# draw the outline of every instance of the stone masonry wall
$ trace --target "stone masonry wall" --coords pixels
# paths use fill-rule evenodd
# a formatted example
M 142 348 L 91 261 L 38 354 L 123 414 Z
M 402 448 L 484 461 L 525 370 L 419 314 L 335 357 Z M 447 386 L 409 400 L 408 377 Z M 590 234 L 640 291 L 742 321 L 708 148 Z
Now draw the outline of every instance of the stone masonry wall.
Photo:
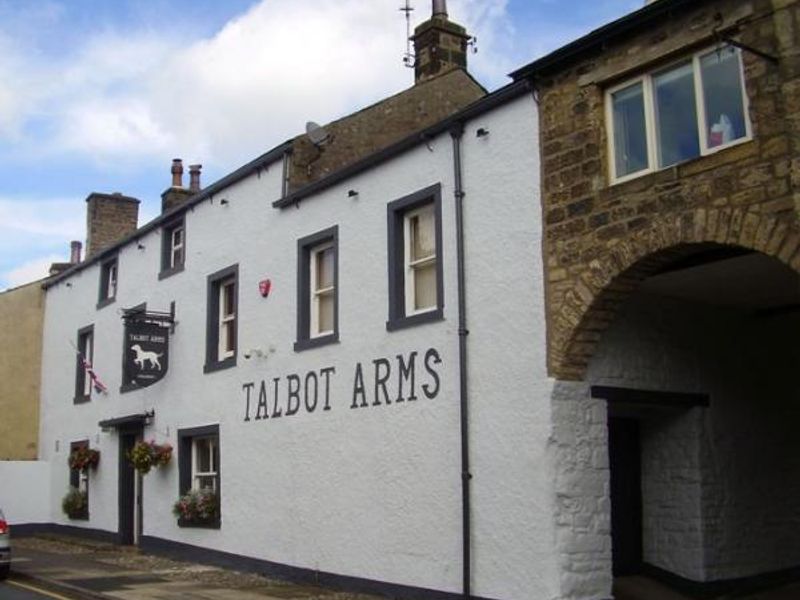
M 87 236 L 86 259 L 90 258 L 99 252 L 137 230 L 139 200 L 118 193 L 110 194 L 91 193 L 87 199 Z
M 35 460 L 38 454 L 39 400 L 42 347 L 42 332 L 45 300 L 40 280 L 17 288 L 0 293 L 0 383 L 0 455 L 0 461 L 15 460 Z
M 294 191 L 374 153 L 444 119 L 484 96 L 486 91 L 463 69 L 454 69 L 442 75 L 426 80 L 402 92 L 344 118 L 325 125 L 330 139 L 319 148 L 315 147 L 304 133 L 293 140 L 292 156 L 288 178 L 288 191 Z
M 612 568 L 607 417 L 606 401 L 591 398 L 589 386 L 582 382 L 555 382 L 552 394 L 552 432 L 550 442 L 552 472 L 554 480 L 556 540 L 555 547 L 559 555 L 561 596 L 565 600 L 596 600 L 609 598 L 611 594 Z
M 595 346 L 622 303 L 642 279 L 667 260 L 691 251 L 689 244 L 708 242 L 741 246 L 773 255 L 800 272 L 800 44 L 800 7 L 797 0 L 710 0 L 683 7 L 646 29 L 614 39 L 558 67 L 558 71 L 538 73 L 535 83 L 540 98 L 543 195 L 545 226 L 544 255 L 547 275 L 548 357 L 550 373 L 562 379 L 582 379 Z M 779 58 L 777 65 L 746 51 L 742 53 L 753 140 L 613 186 L 607 176 L 609 155 L 604 113 L 604 89 L 673 59 L 714 44 L 713 31 L 718 26 L 739 41 Z M 645 258 L 666 250 L 655 261 Z

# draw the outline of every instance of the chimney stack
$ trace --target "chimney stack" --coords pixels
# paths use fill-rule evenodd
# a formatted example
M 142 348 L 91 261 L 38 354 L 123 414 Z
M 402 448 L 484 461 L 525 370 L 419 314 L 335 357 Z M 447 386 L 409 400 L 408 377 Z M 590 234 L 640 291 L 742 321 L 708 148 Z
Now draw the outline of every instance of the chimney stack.
M 182 179 L 183 173 L 183 168 L 182 159 L 177 158 L 172 161 L 171 173 L 172 175 L 172 182 L 171 187 L 179 188 L 183 187 Z
M 416 60 L 415 67 L 415 82 L 419 83 L 456 68 L 467 69 L 467 46 L 471 36 L 467 34 L 464 27 L 449 21 L 446 6 L 446 0 L 432 0 L 432 15 L 430 19 L 417 26 L 412 37 L 414 45 Z
M 183 187 L 183 164 L 181 158 L 176 158 L 172 160 L 171 171 L 172 181 L 170 187 L 162 193 L 162 213 L 166 212 L 171 209 L 184 203 L 193 193 L 191 190 Z M 197 174 L 199 186 L 199 169 Z M 193 165 L 190 169 L 190 174 L 192 168 L 197 165 Z
M 201 173 L 202 165 L 199 164 L 189 165 L 190 180 L 189 189 L 192 193 L 198 193 L 201 189 L 200 177 Z
M 70 244 L 70 264 L 77 264 L 81 261 L 81 257 L 82 243 L 79 241 L 72 241 Z
M 96 254 L 136 231 L 138 224 L 138 210 L 140 201 L 136 198 L 125 196 L 118 192 L 110 194 L 93 192 L 87 198 L 87 231 L 86 256 L 87 260 Z

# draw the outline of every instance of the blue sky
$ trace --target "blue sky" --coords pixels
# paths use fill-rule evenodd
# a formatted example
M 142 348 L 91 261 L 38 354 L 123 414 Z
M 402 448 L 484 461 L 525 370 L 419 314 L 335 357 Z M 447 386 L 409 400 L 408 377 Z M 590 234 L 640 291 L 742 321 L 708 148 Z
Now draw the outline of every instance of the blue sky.
M 171 158 L 202 164 L 204 186 L 302 130 L 307 119 L 325 123 L 411 85 L 414 74 L 401 63 L 405 45 L 405 21 L 399 9 L 403 0 L 75 0 L 0 0 L 0 290 L 45 276 L 49 262 L 67 260 L 70 239 L 85 240 L 85 198 L 91 191 L 121 192 L 141 199 L 140 225 L 158 215 L 161 192 L 168 186 Z M 471 73 L 491 91 L 508 82 L 507 73 L 606 23 L 642 6 L 641 0 L 449 0 L 450 18 L 466 26 L 477 38 L 478 53 L 469 56 Z M 430 16 L 430 0 L 411 0 L 413 25 Z

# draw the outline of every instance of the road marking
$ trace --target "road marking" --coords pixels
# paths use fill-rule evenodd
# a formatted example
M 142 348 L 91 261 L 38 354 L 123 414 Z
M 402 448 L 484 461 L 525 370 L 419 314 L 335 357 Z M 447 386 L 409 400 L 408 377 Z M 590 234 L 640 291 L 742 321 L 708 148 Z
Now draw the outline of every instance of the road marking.
M 71 599 L 61 595 L 57 594 L 29 585 L 25 584 L 12 580 L 7 580 L 6 583 L 13 586 L 29 590 L 43 595 L 56 600 L 71 600 Z

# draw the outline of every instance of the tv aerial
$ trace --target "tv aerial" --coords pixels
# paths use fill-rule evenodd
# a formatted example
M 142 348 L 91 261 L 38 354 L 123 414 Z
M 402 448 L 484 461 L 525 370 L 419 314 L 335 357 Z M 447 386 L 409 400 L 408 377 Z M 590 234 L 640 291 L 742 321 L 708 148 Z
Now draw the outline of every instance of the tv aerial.
M 407 32 L 406 39 L 406 45 L 407 43 L 406 51 L 403 56 L 403 62 L 406 67 L 410 68 L 414 68 L 416 63 L 416 59 L 411 46 L 411 13 L 415 10 L 410 4 L 410 0 L 405 0 L 405 5 L 398 9 L 405 14 Z
M 325 128 L 312 121 L 308 121 L 306 124 L 306 133 L 313 145 L 319 148 L 330 140 L 330 135 Z

